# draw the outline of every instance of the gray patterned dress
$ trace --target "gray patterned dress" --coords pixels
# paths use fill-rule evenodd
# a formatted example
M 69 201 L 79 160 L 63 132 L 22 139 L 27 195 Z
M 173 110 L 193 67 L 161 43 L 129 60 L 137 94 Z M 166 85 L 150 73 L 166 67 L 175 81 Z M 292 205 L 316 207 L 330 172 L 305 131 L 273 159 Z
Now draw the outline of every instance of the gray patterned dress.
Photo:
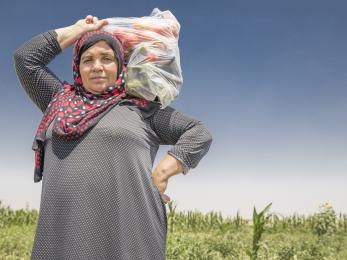
M 203 156 L 208 152 L 212 139 L 211 135 L 202 122 L 187 116 L 170 107 L 158 110 L 150 116 L 142 114 L 136 107 L 120 103 L 109 112 L 91 129 L 78 140 L 66 142 L 52 136 L 52 123 L 48 129 L 45 148 L 40 211 L 32 252 L 31 259 L 53 260 L 120 259 L 148 259 L 152 260 L 165 259 L 167 223 L 165 205 L 151 178 L 152 166 L 160 144 L 172 145 L 167 152 L 182 162 L 185 174 L 192 168 L 196 167 Z M 61 81 L 48 69 L 47 64 L 62 51 L 57 40 L 57 33 L 52 30 L 34 37 L 16 51 L 14 57 L 17 74 L 24 89 L 33 102 L 44 112 L 53 94 L 63 86 Z

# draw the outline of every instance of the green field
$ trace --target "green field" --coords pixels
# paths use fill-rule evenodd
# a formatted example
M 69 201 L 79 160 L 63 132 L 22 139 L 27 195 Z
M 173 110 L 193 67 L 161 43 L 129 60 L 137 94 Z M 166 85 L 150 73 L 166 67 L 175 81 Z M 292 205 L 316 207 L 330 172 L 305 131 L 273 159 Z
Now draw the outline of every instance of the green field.
M 347 259 L 347 214 L 337 214 L 332 207 L 326 204 L 317 209 L 317 213 L 309 216 L 294 215 L 289 217 L 280 217 L 267 210 L 260 212 L 254 212 L 253 220 L 246 220 L 237 215 L 232 218 L 223 218 L 220 213 L 212 212 L 205 214 L 190 211 L 184 212 L 176 211 L 176 206 L 172 203 L 167 206 L 168 222 L 167 259 L 273 259 L 310 259 L 314 260 L 325 259 Z M 3 206 L 0 200 L 0 259 L 29 259 L 38 215 L 37 211 L 28 209 L 16 210 Z

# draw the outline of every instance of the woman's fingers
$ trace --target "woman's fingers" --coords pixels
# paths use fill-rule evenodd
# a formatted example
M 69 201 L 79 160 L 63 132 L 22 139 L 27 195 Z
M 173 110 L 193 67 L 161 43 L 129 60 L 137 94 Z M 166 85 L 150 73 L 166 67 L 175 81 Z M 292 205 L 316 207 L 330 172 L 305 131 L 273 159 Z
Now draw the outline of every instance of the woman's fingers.
M 96 25 L 97 27 L 97 29 L 99 29 L 108 24 L 108 21 L 106 20 L 101 20 L 99 21 L 98 21 Z
M 161 194 L 161 197 L 165 204 L 166 203 L 167 203 L 171 201 L 170 197 L 165 194 Z
M 98 20 L 98 17 L 90 15 L 87 15 L 85 19 L 86 23 L 89 24 L 97 24 Z
M 87 15 L 85 19 L 86 24 L 93 25 L 93 26 L 89 28 L 96 29 L 100 29 L 104 26 L 108 24 L 108 23 L 107 19 L 99 20 L 98 17 L 90 15 Z
M 85 19 L 86 23 L 89 24 L 93 23 L 93 16 L 91 15 L 87 15 Z
M 104 19 L 102 20 L 99 21 L 102 23 L 102 26 L 109 24 L 108 20 L 106 19 Z

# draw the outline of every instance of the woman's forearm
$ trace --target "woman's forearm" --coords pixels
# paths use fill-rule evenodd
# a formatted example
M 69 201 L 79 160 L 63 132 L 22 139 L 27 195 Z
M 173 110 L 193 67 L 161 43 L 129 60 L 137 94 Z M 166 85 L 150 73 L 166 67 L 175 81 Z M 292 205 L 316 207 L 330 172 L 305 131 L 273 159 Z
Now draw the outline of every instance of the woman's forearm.
M 85 33 L 89 31 L 101 29 L 104 26 L 108 24 L 107 20 L 98 20 L 98 18 L 94 16 L 88 15 L 86 18 L 79 20 L 74 24 L 73 25 L 57 29 L 54 31 L 58 34 L 57 40 L 62 50 L 69 47 L 71 45 L 77 40 Z
M 62 50 L 67 48 L 71 45 L 82 36 L 85 31 L 82 27 L 77 24 L 73 24 L 73 25 L 57 29 L 55 31 L 57 34 L 57 40 Z

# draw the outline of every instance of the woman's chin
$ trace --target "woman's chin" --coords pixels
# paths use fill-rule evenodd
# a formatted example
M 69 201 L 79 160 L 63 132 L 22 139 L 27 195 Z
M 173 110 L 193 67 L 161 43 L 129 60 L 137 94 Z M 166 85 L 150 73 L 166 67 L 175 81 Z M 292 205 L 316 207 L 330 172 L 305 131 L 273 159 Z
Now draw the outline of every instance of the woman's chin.
M 100 85 L 102 84 L 98 85 L 95 85 L 90 87 L 86 87 L 87 90 L 95 94 L 99 94 L 104 92 L 107 88 L 108 87 L 104 84 Z

